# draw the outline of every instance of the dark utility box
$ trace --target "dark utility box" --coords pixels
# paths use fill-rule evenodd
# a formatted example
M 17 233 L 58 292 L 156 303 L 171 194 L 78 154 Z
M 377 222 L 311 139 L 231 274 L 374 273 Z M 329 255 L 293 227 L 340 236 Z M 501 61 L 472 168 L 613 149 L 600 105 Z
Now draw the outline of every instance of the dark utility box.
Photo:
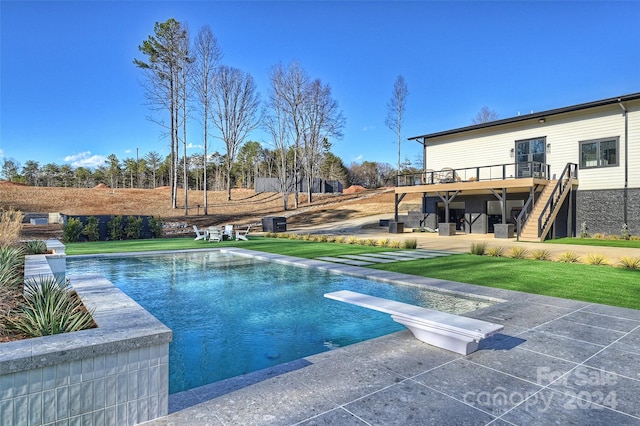
M 270 217 L 264 217 L 262 220 L 262 228 L 263 232 L 287 232 L 286 223 L 286 217 L 276 217 L 272 216 Z

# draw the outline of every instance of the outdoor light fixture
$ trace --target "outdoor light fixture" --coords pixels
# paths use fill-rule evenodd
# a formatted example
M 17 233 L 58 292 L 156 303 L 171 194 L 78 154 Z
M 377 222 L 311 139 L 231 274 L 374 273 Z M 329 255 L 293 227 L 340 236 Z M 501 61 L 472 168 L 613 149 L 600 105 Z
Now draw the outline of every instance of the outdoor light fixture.
M 546 148 L 547 148 L 547 152 L 550 152 L 551 144 L 549 143 L 547 143 Z
M 514 158 L 515 148 L 511 148 L 510 151 L 510 157 L 513 158 Z
M 545 123 L 546 119 L 545 121 L 545 118 L 540 118 L 539 121 L 539 123 Z

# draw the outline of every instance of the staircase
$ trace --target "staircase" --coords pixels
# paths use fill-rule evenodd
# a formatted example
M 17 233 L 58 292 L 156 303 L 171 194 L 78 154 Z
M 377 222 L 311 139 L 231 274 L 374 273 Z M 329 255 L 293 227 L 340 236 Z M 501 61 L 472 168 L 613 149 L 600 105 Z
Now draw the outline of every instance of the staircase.
M 538 197 L 533 209 L 519 237 L 520 241 L 541 242 L 542 240 L 538 235 L 538 221 L 544 207 L 547 203 L 553 192 L 553 190 L 557 182 L 552 180 L 547 185 Z

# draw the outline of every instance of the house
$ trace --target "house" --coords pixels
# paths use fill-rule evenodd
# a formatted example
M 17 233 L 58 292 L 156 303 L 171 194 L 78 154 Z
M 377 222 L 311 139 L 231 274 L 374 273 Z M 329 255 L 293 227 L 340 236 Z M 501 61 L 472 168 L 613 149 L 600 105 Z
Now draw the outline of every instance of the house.
M 620 234 L 625 224 L 632 234 L 640 234 L 640 93 L 627 95 L 434 133 L 408 138 L 423 145 L 424 170 L 418 174 L 398 176 L 395 207 L 396 219 L 409 227 L 425 226 L 438 229 L 441 234 L 450 235 L 458 231 L 470 233 L 495 233 L 495 237 L 510 237 L 514 235 L 523 240 L 540 241 L 549 238 L 579 235 L 583 225 L 591 233 Z M 422 193 L 421 208 L 401 218 L 398 213 L 401 200 L 409 193 Z

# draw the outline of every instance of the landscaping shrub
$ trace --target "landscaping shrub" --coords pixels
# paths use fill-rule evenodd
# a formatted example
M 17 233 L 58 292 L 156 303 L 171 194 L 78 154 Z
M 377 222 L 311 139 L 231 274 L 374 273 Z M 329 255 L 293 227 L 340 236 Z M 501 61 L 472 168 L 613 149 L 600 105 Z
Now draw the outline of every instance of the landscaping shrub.
M 403 247 L 406 249 L 416 249 L 417 247 L 417 239 L 413 238 L 408 238 L 410 239 L 405 239 L 404 242 Z
M 629 240 L 630 238 L 630 233 L 628 227 L 626 223 L 625 222 L 622 226 L 621 233 L 620 237 L 622 238 L 620 239 Z
M 470 253 L 475 255 L 482 256 L 484 255 L 487 249 L 487 244 L 486 242 L 482 242 L 480 243 L 472 243 Z
M 624 256 L 618 260 L 618 265 L 624 268 L 629 269 L 633 269 L 635 270 L 640 269 L 640 257 L 636 257 Z
M 590 238 L 590 236 L 588 232 L 588 228 L 586 222 L 582 222 L 581 227 L 580 234 L 580 238 Z
M 496 257 L 502 257 L 504 254 L 504 248 L 500 246 L 496 246 L 492 247 L 488 247 L 486 250 L 486 254 L 489 256 Z
M 341 244 L 345 242 L 346 238 L 345 236 L 338 236 L 335 238 L 335 242 L 337 243 L 339 243 Z
M 142 230 L 142 218 L 139 216 L 128 216 L 125 220 L 125 224 L 124 233 L 126 239 L 140 239 L 141 234 Z
M 154 239 L 155 238 L 162 238 L 163 236 L 163 222 L 161 218 L 162 217 L 158 217 L 153 216 L 149 217 L 148 222 L 149 229 Z
M 346 243 L 349 244 L 357 244 L 358 242 L 358 238 L 354 236 L 349 236 L 348 238 L 347 236 Z
M 389 245 L 390 248 L 400 248 L 401 246 L 401 242 L 397 240 L 392 240 Z
M 527 249 L 523 247 L 512 247 L 509 253 L 509 257 L 516 259 L 524 259 L 528 257 L 529 253 Z
M 69 243 L 78 242 L 83 231 L 83 226 L 81 221 L 77 218 L 69 217 L 66 223 L 63 227 L 63 241 Z
M 605 256 L 601 254 L 587 254 L 585 257 L 584 261 L 586 264 L 599 265 L 606 265 L 609 263 L 608 262 Z
M 374 247 L 378 245 L 378 241 L 375 239 L 371 238 L 366 240 L 366 245 Z
M 82 234 L 86 236 L 88 241 L 98 241 L 100 237 L 99 232 L 99 219 L 93 216 L 87 218 L 87 223 L 84 227 Z
M 388 238 L 382 238 L 384 239 L 380 239 L 377 244 L 380 247 L 388 247 L 390 243 L 391 240 Z
M 557 261 L 563 263 L 575 263 L 579 262 L 580 258 L 575 252 L 570 251 L 562 254 L 558 257 Z
M 118 215 L 119 216 L 111 216 L 110 220 L 107 223 L 108 232 L 109 236 L 109 239 L 114 240 L 121 240 L 123 235 L 122 228 L 122 216 Z
M 36 255 L 37 254 L 42 254 L 47 253 L 48 249 L 45 241 L 39 240 L 24 241 L 24 246 L 28 254 Z
M 15 310 L 13 318 L 8 319 L 9 327 L 32 337 L 56 334 L 81 330 L 94 326 L 92 312 L 85 310 L 81 301 L 70 287 L 68 281 L 50 277 L 42 276 L 37 279 L 30 279 L 25 282 L 25 303 Z
M 537 260 L 545 261 L 546 260 L 550 260 L 551 258 L 551 252 L 547 250 L 541 249 L 537 250 L 536 250 L 531 253 L 531 258 Z
M 22 221 L 24 217 L 21 211 L 10 208 L 9 210 L 1 209 L 0 212 L 0 248 L 14 245 L 18 240 L 20 232 L 22 228 Z
M 0 289 L 15 288 L 22 285 L 23 278 L 22 271 L 22 266 L 24 262 L 24 249 L 17 247 L 4 247 L 0 249 Z

